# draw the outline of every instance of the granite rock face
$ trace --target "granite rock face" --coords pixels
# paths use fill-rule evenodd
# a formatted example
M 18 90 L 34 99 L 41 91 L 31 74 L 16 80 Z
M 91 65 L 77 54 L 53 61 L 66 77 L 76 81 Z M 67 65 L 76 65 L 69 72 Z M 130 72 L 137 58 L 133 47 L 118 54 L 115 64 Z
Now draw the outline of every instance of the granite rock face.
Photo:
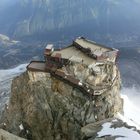
M 87 67 L 82 64 L 72 64 L 66 67 L 63 67 L 67 73 L 74 73 L 75 77 L 79 78 L 83 82 L 95 90 L 98 90 L 99 95 L 89 96 L 83 93 L 75 87 L 73 87 L 67 83 L 52 76 L 48 73 L 27 71 L 21 75 L 15 78 L 12 83 L 12 88 L 11 97 L 8 105 L 3 113 L 3 116 L 0 123 L 5 123 L 4 129 L 17 135 L 28 139 L 39 140 L 78 140 L 85 139 L 84 133 L 82 128 L 88 124 L 97 122 L 105 119 L 114 117 L 118 112 L 122 112 L 123 101 L 122 100 L 119 93 L 120 89 L 120 75 L 118 69 L 116 65 L 112 63 L 105 63 L 103 64 L 95 64 L 97 65 Z M 103 88 L 107 90 L 102 90 Z

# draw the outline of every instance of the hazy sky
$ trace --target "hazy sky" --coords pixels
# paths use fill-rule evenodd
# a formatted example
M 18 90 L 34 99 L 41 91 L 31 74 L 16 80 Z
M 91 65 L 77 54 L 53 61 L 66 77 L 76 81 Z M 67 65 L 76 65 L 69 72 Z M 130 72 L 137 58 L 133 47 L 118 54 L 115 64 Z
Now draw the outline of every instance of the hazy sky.
M 3 8 L 6 6 L 12 5 L 13 4 L 17 2 L 19 0 L 0 0 L 0 7 L 4 7 Z

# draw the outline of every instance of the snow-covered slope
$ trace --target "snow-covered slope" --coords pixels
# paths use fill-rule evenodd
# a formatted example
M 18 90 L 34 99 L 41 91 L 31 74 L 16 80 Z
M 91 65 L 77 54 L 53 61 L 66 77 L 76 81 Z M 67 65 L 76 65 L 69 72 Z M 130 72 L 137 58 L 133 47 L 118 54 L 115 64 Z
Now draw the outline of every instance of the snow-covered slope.
M 20 65 L 15 68 L 4 70 L 0 70 L 0 82 L 1 82 L 7 79 L 7 78 L 10 79 L 16 76 L 22 72 L 24 72 L 26 69 L 27 64 L 22 64 Z
M 130 125 L 134 126 L 138 129 L 140 130 L 140 107 L 139 109 L 140 106 L 135 106 L 137 105 L 133 103 L 133 99 L 131 102 L 132 97 L 131 99 L 130 96 L 124 95 L 122 95 L 122 97 L 124 100 L 124 118 L 122 115 L 121 119 L 125 121 Z M 138 98 L 139 100 L 140 98 L 140 97 Z
M 112 127 L 112 123 L 108 122 L 110 123 L 107 123 L 103 124 L 103 129 L 99 132 L 98 133 L 98 137 L 109 136 L 115 139 L 116 137 L 116 140 L 140 140 L 140 134 L 137 132 L 133 130 L 135 129 L 130 128 L 132 129 L 125 128 L 127 127 L 114 128 Z
M 122 93 L 122 97 L 124 100 L 124 115 L 118 114 L 118 116 L 116 116 L 124 122 L 124 124 L 119 122 L 118 120 L 114 120 L 110 122 L 105 123 L 101 126 L 103 127 L 101 131 L 99 132 L 98 133 L 98 137 L 108 137 L 113 138 L 117 140 L 140 140 L 140 132 L 139 134 L 140 126 L 140 103 L 138 102 L 140 98 L 140 96 L 139 91 L 135 88 L 123 88 L 121 92 Z M 116 125 L 114 125 L 116 122 L 117 126 L 118 127 L 113 127 Z
M 10 88 L 11 82 L 14 77 L 19 75 L 21 73 L 25 71 L 26 69 L 27 64 L 22 64 L 16 67 L 16 68 L 5 70 L 0 70 L 0 114 L 1 116 L 1 112 L 5 104 L 8 102 L 9 98 Z

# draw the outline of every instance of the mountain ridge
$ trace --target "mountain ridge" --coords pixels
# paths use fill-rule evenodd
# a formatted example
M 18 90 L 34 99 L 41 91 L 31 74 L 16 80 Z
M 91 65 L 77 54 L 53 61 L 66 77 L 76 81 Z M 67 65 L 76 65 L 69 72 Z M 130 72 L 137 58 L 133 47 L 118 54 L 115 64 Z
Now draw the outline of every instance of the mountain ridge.
M 68 1 L 61 0 L 61 1 L 52 0 L 52 1 L 47 0 L 41 1 L 43 0 L 36 0 L 28 1 L 30 0 L 21 1 L 17 0 L 17 2 L 10 7 L 5 8 L 4 12 L 0 13 L 1 17 L 0 18 L 0 23 L 1 27 L 0 30 L 3 34 L 7 34 L 13 37 L 18 38 L 23 38 L 27 36 L 32 36 L 46 32 L 50 33 L 54 30 L 61 30 L 66 29 L 73 26 L 82 26 L 83 33 L 87 30 L 83 28 L 88 26 L 88 22 L 86 23 L 85 21 L 90 21 L 91 23 L 90 27 L 93 31 L 92 36 L 94 33 L 100 32 L 105 34 L 118 33 L 124 33 L 128 30 L 132 32 L 134 30 L 138 29 L 139 25 L 134 21 L 140 21 L 139 16 L 138 17 L 140 3 L 135 0 L 128 1 L 124 0 L 122 1 L 118 0 L 114 1 L 110 0 L 106 1 L 104 0 L 100 1 L 94 0 L 96 1 L 89 0 L 88 2 L 84 0 L 80 1 L 80 0 L 76 1 L 72 0 Z M 8 14 L 11 13 L 11 15 Z M 131 10 L 130 8 L 131 5 Z M 127 27 L 126 25 L 127 22 Z M 117 31 L 116 29 L 117 26 Z

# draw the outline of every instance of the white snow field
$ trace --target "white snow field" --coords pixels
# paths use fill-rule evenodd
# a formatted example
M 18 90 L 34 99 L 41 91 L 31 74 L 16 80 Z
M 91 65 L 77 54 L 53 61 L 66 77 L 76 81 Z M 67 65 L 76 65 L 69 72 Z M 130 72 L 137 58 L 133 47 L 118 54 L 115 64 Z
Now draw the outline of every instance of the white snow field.
M 121 115 L 119 112 L 117 117 L 122 120 L 122 121 L 127 123 L 129 126 L 133 126 L 137 128 L 137 130 L 140 130 L 140 98 L 140 93 L 137 89 L 133 87 L 134 88 L 123 88 L 121 92 L 121 96 L 124 100 L 124 115 Z M 115 128 L 111 127 L 112 124 L 110 123 L 104 123 L 103 125 L 103 129 L 99 132 L 98 133 L 98 137 L 107 136 L 105 135 L 116 136 L 121 136 L 117 138 L 115 139 L 117 140 L 140 140 L 140 135 L 136 130 L 135 132 L 134 128 L 129 129 L 125 127 Z

